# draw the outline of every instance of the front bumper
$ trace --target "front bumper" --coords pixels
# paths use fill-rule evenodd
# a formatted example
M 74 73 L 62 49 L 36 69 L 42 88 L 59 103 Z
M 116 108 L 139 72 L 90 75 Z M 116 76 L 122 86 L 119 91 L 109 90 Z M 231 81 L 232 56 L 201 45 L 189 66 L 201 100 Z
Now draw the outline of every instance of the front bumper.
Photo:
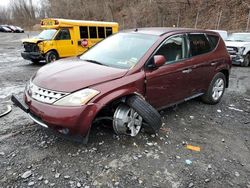
M 232 60 L 232 64 L 239 65 L 241 65 L 244 61 L 244 56 L 240 55 L 236 54 L 238 55 L 230 55 L 230 56 Z
M 39 52 L 21 52 L 21 55 L 24 59 L 29 60 L 44 60 L 45 59 L 43 55 Z
M 32 120 L 41 126 L 45 128 L 50 128 L 60 134 L 58 135 L 68 139 L 73 140 L 78 142 L 87 143 L 90 130 L 92 122 L 96 115 L 98 107 L 94 104 L 81 106 L 82 107 L 64 107 L 52 105 L 41 103 L 31 98 L 25 93 L 24 99 L 25 103 L 13 95 L 11 99 L 13 103 L 29 115 Z

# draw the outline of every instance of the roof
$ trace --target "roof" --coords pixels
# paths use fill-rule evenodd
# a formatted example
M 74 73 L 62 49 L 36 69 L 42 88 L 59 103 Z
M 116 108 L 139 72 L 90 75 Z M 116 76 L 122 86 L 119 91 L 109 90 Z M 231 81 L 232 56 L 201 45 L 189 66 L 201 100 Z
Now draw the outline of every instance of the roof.
M 135 32 L 144 34 L 155 35 L 159 36 L 163 35 L 167 33 L 174 32 L 194 32 L 211 33 L 215 34 L 217 33 L 212 31 L 199 29 L 189 28 L 185 28 L 169 27 L 148 27 L 146 28 L 140 28 L 124 30 L 123 32 Z
M 115 22 L 110 22 L 100 21 L 96 21 L 80 20 L 73 20 L 69 19 L 53 18 L 46 18 L 41 20 L 58 20 L 58 21 L 63 23 L 65 22 L 69 24 L 73 24 L 73 25 L 81 23 L 96 24 L 98 24 L 96 25 L 102 24 L 117 25 L 119 23 Z

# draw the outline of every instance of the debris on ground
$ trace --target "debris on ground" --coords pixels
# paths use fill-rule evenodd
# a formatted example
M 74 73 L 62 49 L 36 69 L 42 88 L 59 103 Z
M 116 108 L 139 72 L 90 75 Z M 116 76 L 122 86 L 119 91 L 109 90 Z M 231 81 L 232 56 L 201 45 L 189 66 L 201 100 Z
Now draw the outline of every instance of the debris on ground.
M 32 175 L 32 171 L 30 170 L 25 172 L 24 172 L 22 176 L 20 176 L 24 179 L 25 179 L 31 176 Z
M 184 161 L 186 162 L 185 163 L 189 165 L 192 164 L 192 161 L 188 159 Z
M 243 110 L 233 107 L 229 106 L 231 107 L 227 107 L 231 110 L 232 110 L 240 112 L 245 112 Z
M 200 152 L 201 150 L 202 149 L 198 146 L 195 146 L 188 144 L 187 143 L 186 148 L 193 151 L 197 151 Z
M 11 105 L 7 105 L 5 110 L 1 113 L 1 111 L 0 110 L 1 115 L 0 113 L 0 117 L 2 117 L 6 115 L 11 112 L 12 108 L 11 109 Z

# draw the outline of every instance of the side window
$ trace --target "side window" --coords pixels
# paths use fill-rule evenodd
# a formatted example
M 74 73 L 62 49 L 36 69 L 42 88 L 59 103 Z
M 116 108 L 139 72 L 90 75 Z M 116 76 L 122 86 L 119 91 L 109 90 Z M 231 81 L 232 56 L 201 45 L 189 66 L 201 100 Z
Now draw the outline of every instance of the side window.
M 212 50 L 217 46 L 219 39 L 219 37 L 215 35 L 207 35 L 210 41 L 210 42 L 212 49 Z
M 96 27 L 89 27 L 90 37 L 91 38 L 97 38 L 97 32 Z
M 98 27 L 98 37 L 101 38 L 105 38 L 105 32 L 104 27 Z
M 79 27 L 80 31 L 80 37 L 81 39 L 88 38 L 89 38 L 88 35 L 88 27 L 86 26 L 81 26 Z
M 162 55 L 166 58 L 167 62 L 165 63 L 171 62 L 178 61 L 187 57 L 186 48 L 185 39 L 183 35 L 177 35 L 179 36 L 174 36 L 168 39 L 167 40 L 160 48 L 157 52 L 156 55 Z
M 112 32 L 112 27 L 106 27 L 106 37 L 110 36 L 111 34 L 112 36 L 113 30 Z
M 57 35 L 56 38 L 56 40 L 70 40 L 71 39 L 69 29 L 61 29 Z
M 209 42 L 204 34 L 189 34 L 190 47 L 191 55 L 194 56 L 206 53 L 212 50 L 211 49 Z

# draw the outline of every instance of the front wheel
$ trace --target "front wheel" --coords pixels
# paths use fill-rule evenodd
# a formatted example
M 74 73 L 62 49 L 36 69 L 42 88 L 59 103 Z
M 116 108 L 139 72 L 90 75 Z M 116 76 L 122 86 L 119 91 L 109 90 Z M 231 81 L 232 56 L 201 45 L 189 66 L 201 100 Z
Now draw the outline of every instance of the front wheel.
M 205 103 L 210 104 L 217 104 L 221 99 L 224 93 L 226 85 L 226 79 L 224 74 L 220 72 L 216 74 L 211 82 L 207 91 L 202 97 L 202 101 Z
M 46 63 L 50 63 L 55 61 L 59 58 L 57 52 L 54 51 L 51 51 L 47 52 L 47 54 L 45 56 Z
M 240 65 L 246 67 L 250 65 L 250 54 L 246 54 L 246 57 L 245 55 L 244 60 L 242 64 Z

